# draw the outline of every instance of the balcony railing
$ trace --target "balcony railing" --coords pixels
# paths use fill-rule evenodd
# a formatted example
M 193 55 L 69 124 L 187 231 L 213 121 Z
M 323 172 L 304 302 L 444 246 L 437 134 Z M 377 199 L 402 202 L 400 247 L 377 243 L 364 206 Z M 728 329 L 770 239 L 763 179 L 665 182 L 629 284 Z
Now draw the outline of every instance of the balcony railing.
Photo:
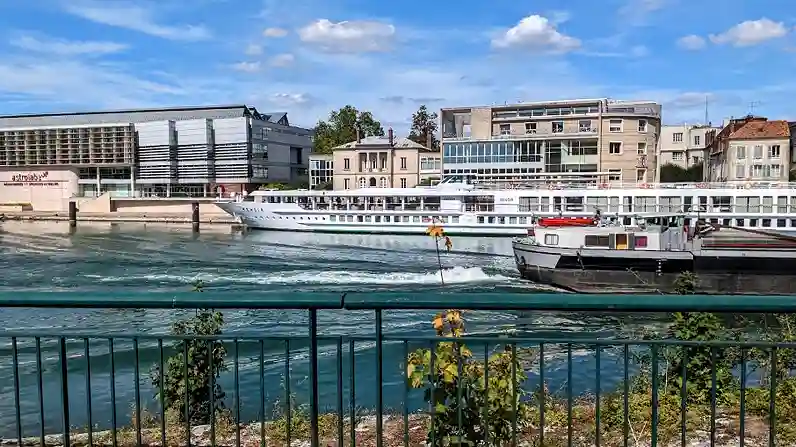
M 796 297 L 528 294 L 498 293 L 462 298 L 457 292 L 413 296 L 388 292 L 378 296 L 321 294 L 287 301 L 269 294 L 240 296 L 210 291 L 204 294 L 147 292 L 92 298 L 79 293 L 57 292 L 0 298 L 0 308 L 36 308 L 43 315 L 46 308 L 121 309 L 141 317 L 155 309 L 216 308 L 225 312 L 245 310 L 251 320 L 268 317 L 283 321 L 287 312 L 304 313 L 306 325 L 297 332 L 277 328 L 209 336 L 134 334 L 68 329 L 3 331 L 0 428 L 3 444 L 176 445 L 287 445 L 300 440 L 312 445 L 358 446 L 461 445 L 665 445 L 695 441 L 715 445 L 792 445 L 792 428 L 796 422 L 791 333 L 769 332 L 758 338 L 722 338 L 715 328 L 688 339 L 683 322 L 712 317 L 687 312 L 712 312 L 726 314 L 777 314 L 781 323 L 796 314 Z M 616 335 L 597 334 L 522 335 L 532 328 L 519 326 L 511 333 L 447 334 L 462 318 L 485 318 L 481 311 L 537 313 L 563 312 L 582 320 L 594 312 L 635 319 L 682 311 L 670 332 Z M 165 386 L 179 387 L 192 372 L 175 359 L 204 357 L 210 369 L 221 359 L 229 368 L 209 379 L 207 398 L 189 394 L 185 403 L 176 402 L 187 414 L 176 414 L 167 408 Z M 438 333 L 394 333 L 385 322 L 406 309 L 426 310 Z M 370 335 L 335 334 L 330 314 L 359 319 L 373 328 Z M 170 385 L 154 385 L 145 375 L 152 368 L 185 373 Z M 220 398 L 226 409 L 206 421 L 190 422 L 201 409 L 215 408 Z M 475 310 L 473 314 L 451 311 L 435 315 L 434 310 L 464 308 Z M 230 358 L 217 359 L 222 342 Z M 227 397 L 208 391 L 223 385 Z

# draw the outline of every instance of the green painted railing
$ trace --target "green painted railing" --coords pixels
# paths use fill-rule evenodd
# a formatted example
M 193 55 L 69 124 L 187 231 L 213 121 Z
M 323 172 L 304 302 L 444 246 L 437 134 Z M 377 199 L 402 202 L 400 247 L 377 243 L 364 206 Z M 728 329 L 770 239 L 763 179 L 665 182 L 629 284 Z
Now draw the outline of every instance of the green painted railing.
M 783 353 L 796 353 L 794 339 L 761 339 L 687 340 L 634 338 L 605 339 L 588 336 L 523 337 L 504 334 L 478 334 L 463 337 L 385 334 L 383 320 L 385 312 L 446 309 L 622 313 L 710 312 L 720 314 L 796 314 L 796 297 L 527 294 L 479 294 L 476 298 L 453 293 L 430 296 L 399 294 L 316 294 L 309 298 L 284 300 L 269 294 L 219 298 L 212 293 L 131 293 L 92 298 L 79 293 L 55 292 L 36 296 L 0 299 L 0 308 L 219 309 L 306 311 L 306 336 L 242 333 L 198 337 L 177 335 L 82 332 L 80 327 L 62 331 L 0 331 L 2 365 L 10 365 L 10 388 L 1 435 L 22 444 L 187 444 L 205 442 L 192 433 L 191 423 L 174 425 L 167 417 L 162 380 L 157 400 L 147 396 L 143 369 L 153 366 L 163 371 L 175 341 L 223 341 L 231 353 L 231 378 L 225 375 L 212 379 L 231 385 L 231 424 L 220 427 L 215 417 L 209 419 L 209 444 L 288 445 L 305 437 L 313 447 L 333 442 L 337 445 L 455 445 L 654 445 L 687 444 L 695 437 L 705 437 L 711 445 L 744 445 L 747 437 L 770 445 L 791 443 L 792 432 L 777 418 L 783 410 L 796 420 L 796 391 L 789 402 L 790 373 L 777 370 L 795 367 Z M 318 330 L 318 314 L 324 312 L 372 313 L 372 335 L 328 336 Z M 436 372 L 445 361 L 445 370 L 413 388 L 407 378 L 408 359 L 420 348 L 434 348 L 426 368 Z M 705 361 L 707 390 L 693 389 L 688 376 L 698 355 Z M 119 368 L 132 371 L 133 388 L 128 402 L 118 402 Z M 492 407 L 505 397 L 510 404 L 504 428 L 496 429 Z M 671 368 L 670 356 L 683 366 L 679 389 L 665 375 Z M 275 370 L 283 376 L 283 392 L 276 398 L 269 394 Z M 723 380 L 737 381 L 737 395 L 724 395 Z M 307 414 L 297 411 L 295 392 L 306 395 Z M 737 359 L 730 372 L 718 369 L 719 360 L 731 357 Z M 477 366 L 503 352 L 508 363 Z M 517 380 L 532 374 L 538 386 L 529 390 Z M 639 432 L 639 416 L 647 412 L 648 431 Z M 483 398 L 491 403 L 474 409 L 465 405 Z M 447 395 L 439 405 L 429 405 L 429 396 Z M 276 413 L 268 416 L 268 405 L 280 400 Z M 511 395 L 489 394 L 492 385 Z M 376 361 L 363 360 L 364 351 L 371 350 Z M 128 407 L 133 420 L 127 425 L 122 420 Z M 554 381 L 561 382 L 557 392 L 547 389 Z M 46 437 L 55 430 L 61 433 L 57 440 Z M 184 343 L 185 356 L 196 346 Z M 472 429 L 473 420 L 489 429 Z M 294 379 L 306 368 L 306 380 Z M 216 393 L 208 393 L 210 408 Z M 95 394 L 100 386 L 108 395 Z M 251 391 L 240 390 L 245 382 Z

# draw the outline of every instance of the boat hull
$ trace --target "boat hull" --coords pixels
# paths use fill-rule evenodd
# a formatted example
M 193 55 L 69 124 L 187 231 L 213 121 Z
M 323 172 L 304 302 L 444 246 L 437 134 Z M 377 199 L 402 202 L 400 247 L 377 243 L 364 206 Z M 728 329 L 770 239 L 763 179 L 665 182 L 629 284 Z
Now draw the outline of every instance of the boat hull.
M 682 254 L 670 259 L 639 258 L 628 260 L 621 258 L 603 258 L 602 267 L 593 259 L 582 258 L 582 266 L 572 259 L 571 253 L 560 249 L 560 254 L 548 248 L 515 242 L 513 246 L 516 265 L 519 273 L 526 280 L 571 292 L 595 294 L 606 293 L 642 293 L 649 294 L 660 293 L 669 294 L 678 293 L 677 282 L 683 272 L 694 272 L 697 278 L 694 292 L 702 294 L 724 294 L 775 295 L 796 294 L 796 271 L 783 264 L 793 264 L 793 259 L 778 258 L 772 259 L 764 257 L 746 260 L 749 264 L 775 262 L 782 266 L 769 271 L 722 271 L 722 261 L 715 256 L 693 257 L 687 258 Z

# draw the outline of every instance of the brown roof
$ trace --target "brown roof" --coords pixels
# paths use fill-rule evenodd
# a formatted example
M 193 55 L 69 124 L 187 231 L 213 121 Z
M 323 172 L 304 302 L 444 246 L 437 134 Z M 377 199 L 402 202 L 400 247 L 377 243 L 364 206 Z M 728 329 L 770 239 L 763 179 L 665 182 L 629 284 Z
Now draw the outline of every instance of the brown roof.
M 783 120 L 761 121 L 763 120 L 755 120 L 746 122 L 729 135 L 729 139 L 756 139 L 777 138 L 781 139 L 790 137 L 790 129 L 787 121 Z

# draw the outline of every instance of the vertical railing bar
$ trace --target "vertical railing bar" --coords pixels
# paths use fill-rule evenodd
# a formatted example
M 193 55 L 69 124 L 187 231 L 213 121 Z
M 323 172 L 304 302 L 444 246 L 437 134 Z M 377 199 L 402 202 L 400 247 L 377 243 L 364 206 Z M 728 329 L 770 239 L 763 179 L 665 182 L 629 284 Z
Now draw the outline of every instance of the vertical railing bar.
M 349 342 L 349 431 L 350 443 L 351 447 L 356 447 L 356 401 L 355 378 L 355 363 L 356 359 L 355 354 L 355 342 L 352 338 Z
M 573 406 L 574 402 L 573 391 L 573 366 L 572 343 L 567 343 L 567 418 L 567 432 L 568 446 L 573 446 Z
M 429 362 L 429 372 L 431 380 L 430 387 L 430 400 L 429 398 L 430 418 L 431 447 L 437 447 L 436 436 L 436 407 L 435 403 L 436 391 L 436 384 L 438 377 L 435 364 L 436 350 L 436 345 L 432 340 L 431 344 Z
M 310 350 L 309 369 L 311 385 L 310 390 L 310 405 L 311 447 L 318 447 L 319 443 L 318 420 L 319 413 L 318 402 L 318 373 L 317 369 L 318 355 L 317 322 L 317 309 L 310 309 L 309 314 Z
M 265 446 L 265 389 L 264 350 L 264 340 L 260 339 L 259 344 L 260 349 L 259 356 L 259 365 L 260 387 L 259 417 L 260 431 L 260 445 Z
M 747 373 L 746 366 L 746 349 L 741 347 L 741 365 L 740 404 L 740 408 L 739 431 L 740 432 L 739 447 L 744 447 L 745 441 L 745 426 L 746 396 L 746 377 Z
M 115 366 L 114 341 L 113 337 L 108 339 L 109 345 L 110 377 L 111 408 L 111 417 L 112 443 L 113 447 L 118 446 L 117 425 L 116 393 Z
M 770 355 L 771 371 L 769 397 L 769 447 L 775 447 L 776 425 L 776 409 L 775 405 L 776 391 L 777 355 L 776 357 L 777 348 L 772 346 Z
M 159 386 L 160 424 L 161 446 L 165 446 L 167 441 L 166 436 L 165 395 L 164 397 L 165 377 L 163 343 L 163 338 L 158 338 L 158 354 L 159 352 L 158 364 L 160 375 Z
M 463 434 L 462 436 L 463 428 L 462 400 L 463 377 L 462 372 L 461 343 L 456 343 L 457 359 L 456 400 L 457 398 L 457 436 L 460 443 L 463 438 Z
M 87 437 L 89 446 L 93 446 L 93 428 L 92 405 L 91 367 L 90 356 L 90 342 L 88 338 L 84 338 L 84 351 L 86 374 L 86 399 L 87 421 Z
M 489 446 L 489 408 L 490 404 L 489 399 L 489 344 L 487 341 L 484 345 L 484 394 L 483 417 L 483 423 L 482 428 L 484 431 L 484 445 Z
M 595 369 L 596 367 L 595 376 L 595 446 L 600 447 L 601 437 L 601 401 L 601 345 L 597 345 L 595 351 Z
M 190 402 L 189 391 L 188 393 L 189 385 L 189 359 L 188 340 L 183 340 L 184 369 L 183 371 L 184 375 L 185 393 L 184 406 L 185 404 L 184 412 L 186 436 L 186 443 L 187 447 L 191 447 L 191 425 Z
M 40 446 L 45 447 L 44 409 L 43 396 L 43 376 L 41 353 L 41 337 L 35 337 L 36 358 L 37 374 L 38 396 L 39 412 L 40 434 Z
M 292 430 L 292 405 L 290 359 L 290 339 L 285 339 L 285 358 L 284 362 L 285 392 L 285 404 L 286 436 L 286 445 L 291 446 Z
M 344 413 L 343 404 L 344 406 L 343 389 L 343 338 L 341 335 L 337 340 L 337 368 L 336 366 L 337 374 L 337 430 L 338 446 L 342 447 L 344 443 Z
M 629 430 L 630 426 L 629 421 L 629 404 L 630 382 L 629 368 L 630 350 L 630 344 L 626 341 L 623 348 L 623 375 L 624 373 L 623 382 L 623 443 L 624 447 L 629 447 Z
M 518 443 L 517 440 L 518 436 L 517 429 L 517 422 L 518 402 L 517 377 L 517 358 L 516 343 L 512 343 L 511 348 L 512 355 L 511 372 L 511 378 L 512 382 L 511 386 L 512 392 L 512 446 L 517 447 Z
M 544 371 L 545 367 L 544 352 L 544 343 L 539 343 L 539 378 L 541 397 L 539 412 L 540 412 L 539 437 L 539 445 L 544 446 L 545 418 L 545 411 L 547 395 L 547 390 L 545 384 L 545 378 Z
M 711 381 L 710 400 L 711 404 L 710 415 L 710 442 L 711 446 L 715 446 L 716 434 L 716 416 L 717 394 L 717 382 L 716 359 L 716 349 L 712 347 L 710 348 L 711 370 Z
M 409 445 L 408 411 L 409 404 L 408 400 L 409 396 L 409 388 L 408 377 L 403 382 L 403 404 L 402 408 L 403 426 L 404 447 L 408 447 Z M 408 343 L 405 339 L 403 342 L 403 356 L 405 364 L 405 371 L 408 364 L 409 351 L 408 353 Z
M 68 362 L 66 341 L 65 337 L 59 337 L 59 347 L 60 373 L 62 393 L 61 397 L 63 410 L 62 416 L 63 420 L 63 444 L 67 446 L 71 445 L 70 436 L 70 420 L 69 397 L 68 374 Z
M 382 361 L 383 357 L 383 342 L 382 313 L 381 309 L 375 309 L 376 339 L 376 409 L 377 413 L 376 426 L 376 447 L 382 447 L 383 441 L 383 365 Z
M 139 346 L 139 342 L 138 338 L 133 338 L 134 364 L 134 378 L 135 384 L 134 388 L 135 410 L 134 408 L 136 421 L 135 426 L 137 446 L 142 444 L 141 421 L 141 407 L 140 384 L 140 367 Z
M 215 447 L 216 443 L 215 410 L 216 403 L 215 402 L 215 391 L 214 354 L 215 340 L 209 340 L 207 348 L 208 364 L 208 368 L 210 372 L 209 394 L 208 398 L 210 403 L 210 442 L 212 447 Z
M 234 383 L 235 401 L 235 426 L 236 446 L 241 447 L 241 438 L 240 427 L 241 423 L 240 412 L 241 401 L 240 397 L 239 374 L 239 341 L 236 337 L 233 342 L 234 352 L 234 377 L 235 385 Z M 212 408 L 213 414 L 213 418 L 215 418 L 215 412 Z
M 658 443 L 659 402 L 659 370 L 658 345 L 651 345 L 651 352 L 652 372 L 651 370 L 652 380 L 651 419 L 651 447 L 656 447 Z
M 18 445 L 22 445 L 23 432 L 21 420 L 20 385 L 19 374 L 18 342 L 16 337 L 12 337 L 13 380 L 14 382 L 15 407 L 16 429 Z
M 682 376 L 680 405 L 681 403 L 681 446 L 686 447 L 687 441 L 687 396 L 688 392 L 687 388 L 688 378 L 688 372 L 687 367 L 689 359 L 689 349 L 684 347 L 682 350 L 682 367 L 681 376 Z

